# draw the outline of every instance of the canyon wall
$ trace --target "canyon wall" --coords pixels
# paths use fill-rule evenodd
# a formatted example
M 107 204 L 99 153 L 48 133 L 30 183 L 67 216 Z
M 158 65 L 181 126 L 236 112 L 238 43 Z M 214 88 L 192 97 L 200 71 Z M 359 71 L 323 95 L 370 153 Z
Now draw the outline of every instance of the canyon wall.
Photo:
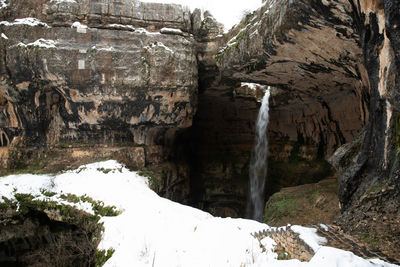
M 0 10 L 3 21 L 0 25 L 2 31 L 1 98 L 1 143 L 0 156 L 2 164 L 12 170 L 33 166 L 33 170 L 56 171 L 94 160 L 115 158 L 151 177 L 151 185 L 160 195 L 204 209 L 218 215 L 243 216 L 247 194 L 248 168 L 254 141 L 254 125 L 263 91 L 241 82 L 257 82 L 274 86 L 271 100 L 269 136 L 270 142 L 268 196 L 283 187 L 319 181 L 333 173 L 326 159 L 336 148 L 353 139 L 369 116 L 367 106 L 369 92 L 359 78 L 366 73 L 360 61 L 361 49 L 357 42 L 358 35 L 350 26 L 351 20 L 340 12 L 346 5 L 342 3 L 331 7 L 331 19 L 327 21 L 318 14 L 324 6 L 310 6 L 307 2 L 281 5 L 267 1 L 261 9 L 250 14 L 235 28 L 222 37 L 222 26 L 207 12 L 203 14 L 198 10 L 191 12 L 177 5 L 143 3 L 136 1 L 83 1 L 37 1 L 33 2 L 11 1 L 9 6 Z M 299 18 L 300 24 L 289 15 L 307 7 L 308 14 Z M 334 33 L 334 45 L 329 36 Z M 36 18 L 20 20 L 26 17 Z
M 266 197 L 284 187 L 315 182 L 335 174 L 327 160 L 335 150 L 354 139 L 369 118 L 369 87 L 366 68 L 363 63 L 363 53 L 357 30 L 353 26 L 353 20 L 351 16 L 351 5 L 346 1 L 265 1 L 261 8 L 245 16 L 242 21 L 224 36 L 224 43 L 213 57 L 220 71 L 212 90 L 202 93 L 212 99 L 216 88 L 229 88 L 225 94 L 225 100 L 231 95 L 231 112 L 237 112 L 238 116 L 247 116 L 248 125 L 241 127 L 243 135 L 248 132 L 254 137 L 254 122 L 258 112 L 258 107 L 251 109 L 251 113 L 234 108 L 241 99 L 240 88 L 241 83 L 256 83 L 272 86 L 272 93 L 270 102 L 269 149 L 268 183 Z M 250 159 L 253 141 L 236 134 L 234 144 L 244 143 L 248 146 L 236 146 L 236 154 L 242 155 L 240 172 L 242 178 L 248 169 L 246 165 Z M 217 116 L 218 112 L 210 112 L 207 121 Z M 204 174 L 205 181 L 219 175 Z M 234 120 L 229 120 L 223 128 L 229 128 L 228 124 L 236 125 Z M 218 159 L 204 157 L 206 161 L 217 163 Z M 219 164 L 222 173 L 227 174 L 223 170 L 224 164 Z M 253 95 L 253 101 L 259 100 L 262 95 L 257 97 Z M 224 136 L 222 128 L 218 136 Z M 227 133 L 231 135 L 236 132 L 231 130 Z M 236 191 L 236 195 L 245 196 Z M 198 110 L 199 114 L 207 111 Z M 237 161 L 241 157 L 233 157 Z M 213 132 L 220 127 L 214 127 Z M 242 179 L 242 185 L 247 183 Z M 245 93 L 246 100 L 250 99 Z
M 346 13 L 351 11 L 351 5 L 344 1 L 266 1 L 262 7 L 250 14 L 226 36 L 227 44 L 215 57 L 222 70 L 222 75 L 235 80 L 256 82 L 271 85 L 280 89 L 278 96 L 272 102 L 271 117 L 275 115 L 277 119 L 271 120 L 271 138 L 282 139 L 286 137 L 292 141 L 302 139 L 306 142 L 318 144 L 323 148 L 321 152 L 325 157 L 330 155 L 343 144 L 352 140 L 368 119 L 369 84 L 363 77 L 368 77 L 362 59 L 362 52 L 357 31 L 353 27 L 353 19 Z
M 181 176 L 188 177 L 187 167 L 184 160 L 178 164 L 170 158 L 176 158 L 176 136 L 190 126 L 197 107 L 198 72 L 197 59 L 197 42 L 191 33 L 195 29 L 206 37 L 209 31 L 203 30 L 200 17 L 193 18 L 190 12 L 178 5 L 143 3 L 136 1 L 83 1 L 10 1 L 0 11 L 1 21 L 0 108 L 0 155 L 2 167 L 13 170 L 26 166 L 31 159 L 58 157 L 52 161 L 38 162 L 40 168 L 58 161 L 66 165 L 55 168 L 69 167 L 68 161 L 95 158 L 99 159 L 111 157 L 119 158 L 132 168 L 139 169 L 153 165 L 161 165 L 164 177 L 170 185 Z M 172 198 L 183 202 L 188 192 L 181 189 L 177 191 L 171 186 L 163 193 Z M 48 151 L 57 152 L 47 157 Z M 196 23 L 194 28 L 192 18 Z
M 370 119 L 361 136 L 343 151 L 339 151 L 334 157 L 351 159 L 344 162 L 348 164 L 339 164 L 342 173 L 339 180 L 339 196 L 342 206 L 343 213 L 339 222 L 344 228 L 353 233 L 362 234 L 369 233 L 369 238 L 377 240 L 386 249 L 395 251 L 400 249 L 399 237 L 400 233 L 400 211 L 398 207 L 400 206 L 399 125 L 400 60 L 400 30 L 398 26 L 400 22 L 400 3 L 396 1 L 351 1 L 355 25 L 360 34 L 365 66 L 368 72 L 368 80 L 371 92 L 370 109 Z
M 267 197 L 283 187 L 316 182 L 334 173 L 327 159 L 335 166 L 339 175 L 339 194 L 343 215 L 339 221 L 350 230 L 362 232 L 378 217 L 387 218 L 382 231 L 393 228 L 398 217 L 398 127 L 399 55 L 398 4 L 391 1 L 349 1 L 301 0 L 297 1 L 265 0 L 261 8 L 249 14 L 227 34 L 221 35 L 222 27 L 209 13 L 191 12 L 177 5 L 143 3 L 136 1 L 99 0 L 55 1 L 15 1 L 0 9 L 0 31 L 0 154 L 1 174 L 23 169 L 29 165 L 35 170 L 56 171 L 89 161 L 115 158 L 150 177 L 151 186 L 161 195 L 224 216 L 243 216 L 247 193 L 248 171 L 254 140 L 254 125 L 265 86 L 271 86 L 269 139 L 270 143 Z
M 280 1 L 266 0 L 262 8 L 248 15 L 226 38 L 227 45 L 215 56 L 222 69 L 222 75 L 236 80 L 257 82 L 276 86 L 284 91 L 281 104 L 275 110 L 287 110 L 288 117 L 283 114 L 277 119 L 273 119 L 274 110 L 272 106 L 270 134 L 274 143 L 274 128 L 279 126 L 281 121 L 292 124 L 287 133 L 288 139 L 307 140 L 319 144 L 317 153 L 309 153 L 313 156 L 322 154 L 337 168 L 339 175 L 339 197 L 342 213 L 338 222 L 345 230 L 361 236 L 368 232 L 367 240 L 375 240 L 382 249 L 398 247 L 399 223 L 399 182 L 398 131 L 399 117 L 397 113 L 399 85 L 399 3 L 395 1 L 307 1 Z M 284 118 L 304 118 L 306 114 L 317 114 L 307 123 L 297 125 L 298 119 L 290 120 Z

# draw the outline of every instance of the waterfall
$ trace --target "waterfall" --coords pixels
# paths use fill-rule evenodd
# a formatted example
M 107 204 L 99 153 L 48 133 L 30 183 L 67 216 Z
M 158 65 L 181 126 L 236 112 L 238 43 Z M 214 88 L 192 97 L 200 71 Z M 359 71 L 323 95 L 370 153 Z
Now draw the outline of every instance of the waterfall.
M 270 87 L 268 87 L 262 100 L 262 104 L 260 108 L 256 123 L 255 142 L 254 151 L 251 158 L 249 173 L 250 186 L 249 191 L 249 196 L 247 206 L 247 217 L 261 222 L 263 220 L 264 208 L 264 200 L 265 184 L 267 173 L 267 158 L 268 146 L 267 131 L 269 119 L 269 107 Z

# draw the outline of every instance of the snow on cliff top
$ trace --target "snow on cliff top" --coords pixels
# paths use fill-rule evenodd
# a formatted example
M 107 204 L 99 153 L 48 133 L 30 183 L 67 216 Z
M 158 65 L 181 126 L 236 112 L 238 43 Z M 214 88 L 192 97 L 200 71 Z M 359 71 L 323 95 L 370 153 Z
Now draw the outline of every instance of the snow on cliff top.
M 113 256 L 106 262 L 105 266 L 163 266 L 168 267 L 172 266 L 193 267 L 213 266 L 217 267 L 230 266 L 283 266 L 292 267 L 296 266 L 353 267 L 381 266 L 385 267 L 394 266 L 378 260 L 366 260 L 356 256 L 353 253 L 322 246 L 318 237 L 315 232 L 300 227 L 294 228 L 303 235 L 302 238 L 313 247 L 316 253 L 309 263 L 296 260 L 281 261 L 276 259 L 277 255 L 272 252 L 274 241 L 268 237 L 260 241 L 265 246 L 266 251 L 261 250 L 259 241 L 250 234 L 270 227 L 251 220 L 214 217 L 207 213 L 197 209 L 179 204 L 160 197 L 154 192 L 148 188 L 148 180 L 129 170 L 115 161 L 107 161 L 82 166 L 76 170 L 67 172 L 57 175 L 16 175 L 4 177 L 0 177 L 0 202 L 2 196 L 12 199 L 15 193 L 28 193 L 39 196 L 42 192 L 69 193 L 77 195 L 86 195 L 96 200 L 104 201 L 105 205 L 115 206 L 123 212 L 118 216 L 101 218 L 105 228 L 99 249 L 115 248 Z M 82 204 L 79 208 L 90 212 L 90 208 Z
M 1 20 L 0 25 L 10 26 L 17 25 L 26 25 L 34 27 L 35 26 L 39 26 L 49 28 L 51 27 L 47 25 L 47 24 L 35 18 L 29 17 L 25 18 L 23 18 L 17 19 L 16 18 L 14 22 L 2 21 Z

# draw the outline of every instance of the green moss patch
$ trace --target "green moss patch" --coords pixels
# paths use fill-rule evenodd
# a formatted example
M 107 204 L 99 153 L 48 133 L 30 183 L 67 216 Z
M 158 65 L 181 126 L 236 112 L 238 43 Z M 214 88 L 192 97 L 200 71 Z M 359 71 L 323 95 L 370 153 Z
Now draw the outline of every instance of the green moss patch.
M 264 222 L 266 222 L 268 216 L 268 220 L 278 220 L 286 216 L 292 216 L 298 209 L 298 205 L 297 201 L 293 195 L 291 194 L 281 194 L 279 195 L 274 195 L 272 198 L 271 205 L 268 206 L 265 211 L 265 215 Z

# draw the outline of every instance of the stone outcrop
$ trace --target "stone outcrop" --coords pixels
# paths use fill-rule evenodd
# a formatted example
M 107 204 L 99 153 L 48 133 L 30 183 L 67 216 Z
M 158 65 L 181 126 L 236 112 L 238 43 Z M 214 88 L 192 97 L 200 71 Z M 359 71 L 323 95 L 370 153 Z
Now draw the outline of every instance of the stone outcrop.
M 361 76 L 367 76 L 362 61 L 362 50 L 359 43 L 359 37 L 352 24 L 352 18 L 341 11 L 352 9 L 346 2 L 339 2 L 326 6 L 322 3 L 313 1 L 277 2 L 267 1 L 262 8 L 250 14 L 235 28 L 216 43 L 220 46 L 209 47 L 214 53 L 214 58 L 207 57 L 200 66 L 199 71 L 200 83 L 198 116 L 194 119 L 194 146 L 195 156 L 192 187 L 197 194 L 195 202 L 202 203 L 199 207 L 219 205 L 206 210 L 212 211 L 221 210 L 229 216 L 243 214 L 244 206 L 242 200 L 246 198 L 248 165 L 253 147 L 254 125 L 259 107 L 256 103 L 262 96 L 263 92 L 257 94 L 246 86 L 241 86 L 241 82 L 250 82 L 273 86 L 270 105 L 268 186 L 266 198 L 283 187 L 316 182 L 333 174 L 326 160 L 340 146 L 352 140 L 362 128 L 369 116 L 367 105 L 369 99 L 368 82 L 362 82 Z M 228 181 L 235 189 L 230 189 L 225 185 Z M 244 187 L 239 190 L 238 182 Z
M 266 237 L 270 237 L 275 241 L 276 245 L 275 250 L 278 254 L 278 259 L 286 260 L 291 259 L 297 259 L 301 261 L 308 261 L 314 256 L 315 252 L 305 241 L 300 238 L 298 233 L 296 233 L 288 226 L 274 229 L 261 231 L 254 234 L 253 236 L 260 240 Z
M 353 19 L 345 12 L 352 7 L 345 1 L 266 1 L 263 7 L 250 14 L 226 37 L 227 44 L 215 57 L 222 69 L 222 75 L 231 79 L 256 82 L 275 86 L 281 89 L 281 93 L 272 103 L 270 132 L 279 139 L 287 138 L 291 141 L 303 140 L 320 146 L 320 152 L 325 156 L 331 155 L 333 151 L 345 143 L 351 141 L 360 130 L 368 118 L 368 82 L 360 79 L 367 74 L 362 62 L 362 52 L 357 31 L 353 27 Z
M 373 247 L 344 233 L 340 228 L 334 225 L 327 225 L 321 224 L 317 225 L 313 224 L 307 224 L 305 227 L 314 229 L 317 235 L 325 239 L 325 241 L 322 245 L 336 248 L 353 252 L 356 255 L 363 258 L 378 258 L 391 263 L 398 264 L 398 260 L 385 254 Z M 253 236 L 260 240 L 266 237 L 272 238 L 276 243 L 275 252 L 278 253 L 278 259 L 288 260 L 289 259 L 298 259 L 302 261 L 309 261 L 315 253 L 313 249 L 305 242 L 300 238 L 299 234 L 293 231 L 290 226 L 275 228 L 254 233 Z
M 0 12 L 3 21 L 0 25 L 2 36 L 0 40 L 1 59 L 0 70 L 0 162 L 3 168 L 18 169 L 18 162 L 29 162 L 29 157 L 36 159 L 46 158 L 49 150 L 68 148 L 65 155 L 73 162 L 76 154 L 98 151 L 98 154 L 85 157 L 94 159 L 116 157 L 135 169 L 161 164 L 168 188 L 164 195 L 182 202 L 187 197 L 184 189 L 175 189 L 172 185 L 181 175 L 188 181 L 188 172 L 184 158 L 178 165 L 176 140 L 178 133 L 190 127 L 197 108 L 198 70 L 197 51 L 200 47 L 192 34 L 192 17 L 189 11 L 178 5 L 143 3 L 136 1 L 78 1 L 10 1 Z M 208 34 L 199 17 L 197 23 L 204 37 Z M 43 151 L 39 156 L 35 151 Z M 58 171 L 57 165 L 53 171 Z
M 397 78 L 399 72 L 398 47 L 399 30 L 396 30 L 398 10 L 398 5 L 389 1 L 381 1 L 375 2 L 365 1 L 355 4 L 351 1 L 353 5 L 353 12 L 357 28 L 360 33 L 364 54 L 364 60 L 368 75 L 367 80 L 370 86 L 371 96 L 370 112 L 371 116 L 358 150 L 354 153 L 357 157 L 344 172 L 340 181 L 340 197 L 345 209 L 351 204 L 353 200 L 358 199 L 366 191 L 367 187 L 377 183 L 385 183 L 399 185 L 397 150 L 398 143 L 397 136 L 398 120 L 395 107 L 397 103 L 396 95 L 399 89 L 399 82 Z
M 31 266 L 39 264 L 43 266 L 66 266 L 70 265 L 79 266 L 89 266 L 103 263 L 96 258 L 101 255 L 96 249 L 100 241 L 102 224 L 99 221 L 100 217 L 78 210 L 67 205 L 66 206 L 58 205 L 51 201 L 35 202 L 31 200 L 35 197 L 21 194 L 19 195 L 20 202 L 15 202 L 3 199 L 7 201 L 0 204 L 0 264 L 3 266 Z
M 2 14 L 6 18 L 13 20 L 17 18 L 32 17 L 45 21 L 49 21 L 54 26 L 68 26 L 77 21 L 83 22 L 90 27 L 97 28 L 106 28 L 113 27 L 122 30 L 132 29 L 132 27 L 142 27 L 154 30 L 159 30 L 163 28 L 168 28 L 179 29 L 185 32 L 192 32 L 192 23 L 190 11 L 179 5 L 173 4 L 149 3 L 143 3 L 139 1 L 118 0 L 106 1 L 102 0 L 98 1 L 87 0 L 67 1 L 48 1 L 40 0 L 38 1 L 31 1 L 28 3 L 21 1 L 10 1 L 8 8 L 2 10 Z M 199 19 L 201 26 L 201 17 Z
M 221 75 L 227 79 L 257 82 L 276 86 L 283 90 L 283 100 L 291 100 L 276 109 L 288 109 L 287 116 L 295 120 L 283 120 L 292 123 L 288 137 L 297 135 L 297 140 L 311 140 L 311 143 L 318 143 L 318 154 L 323 154 L 326 159 L 340 146 L 351 141 L 364 126 L 363 130 L 354 142 L 340 149 L 331 160 L 339 167 L 339 198 L 343 213 L 339 222 L 345 230 L 360 234 L 368 231 L 383 248 L 385 243 L 398 248 L 399 196 L 399 143 L 398 132 L 399 118 L 397 109 L 399 86 L 399 3 L 395 1 L 323 1 L 264 1 L 264 6 L 251 14 L 235 29 L 226 37 L 227 45 L 215 56 L 223 71 Z M 295 106 L 304 108 L 303 114 L 319 114 L 305 123 L 297 124 L 298 111 Z M 281 120 L 271 120 L 271 132 Z M 310 103 L 306 109 L 304 103 Z
M 142 28 L 126 28 L 122 25 L 115 26 L 107 23 L 108 28 L 91 28 L 86 26 L 88 18 L 74 21 L 70 14 L 59 11 L 64 5 L 73 10 L 82 10 L 73 4 L 53 2 L 41 8 L 48 12 L 58 6 L 58 14 L 48 14 L 43 22 L 32 21 L 34 26 L 29 26 L 23 22 L 6 22 L 2 24 L 2 31 L 8 39 L 2 38 L 2 49 L 3 59 L 1 71 L 3 78 L 3 84 L 1 93 L 3 117 L 1 121 L 7 145 L 17 146 L 19 142 L 31 146 L 53 146 L 62 142 L 98 142 L 103 140 L 107 143 L 134 141 L 138 145 L 155 141 L 144 138 L 144 134 L 150 129 L 146 125 L 162 128 L 185 128 L 191 125 L 191 121 L 196 109 L 197 65 L 192 38 L 169 33 L 150 32 Z M 67 18 L 72 19 L 71 23 L 60 26 L 59 22 Z M 183 14 L 183 10 L 173 9 L 174 12 Z M 148 139 L 156 139 L 152 135 L 148 134 Z M 183 22 L 177 19 L 176 23 Z
M 338 223 L 346 230 L 354 234 L 362 236 L 369 232 L 367 238 L 374 241 L 383 251 L 398 251 L 400 247 L 399 239 L 400 201 L 399 132 L 399 112 L 397 107 L 399 103 L 398 93 L 400 89 L 399 73 L 400 75 L 399 45 L 400 31 L 398 27 L 400 14 L 399 3 L 395 1 L 351 1 L 355 26 L 359 33 L 363 51 L 364 61 L 368 75 L 366 79 L 370 86 L 371 97 L 370 104 L 370 119 L 363 132 L 358 138 L 358 142 L 352 143 L 346 153 L 336 155 L 340 161 L 338 166 L 341 173 L 339 180 L 339 196 L 342 206 L 343 213 Z

